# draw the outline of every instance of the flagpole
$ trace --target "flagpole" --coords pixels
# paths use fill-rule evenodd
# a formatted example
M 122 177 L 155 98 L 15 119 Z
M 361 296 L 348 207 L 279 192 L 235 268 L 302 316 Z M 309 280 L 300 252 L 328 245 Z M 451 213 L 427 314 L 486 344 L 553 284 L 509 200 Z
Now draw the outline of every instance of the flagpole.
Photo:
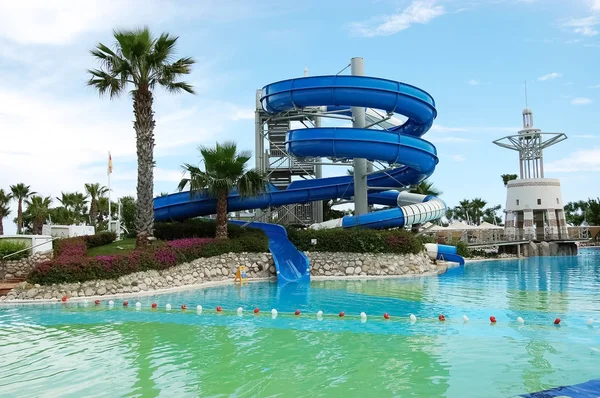
M 112 170 L 112 161 L 110 151 L 109 152 L 109 163 L 107 171 L 108 181 L 108 230 L 110 233 L 111 229 L 111 190 L 110 177 Z

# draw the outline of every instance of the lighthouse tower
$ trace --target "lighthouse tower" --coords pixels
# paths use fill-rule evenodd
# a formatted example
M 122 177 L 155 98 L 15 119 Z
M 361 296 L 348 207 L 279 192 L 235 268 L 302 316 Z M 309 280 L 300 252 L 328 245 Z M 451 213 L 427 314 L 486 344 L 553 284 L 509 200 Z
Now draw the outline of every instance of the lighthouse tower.
M 519 178 L 508 182 L 507 187 L 505 233 L 511 239 L 528 239 L 536 241 L 549 241 L 565 239 L 568 235 L 559 179 L 544 177 L 543 150 L 566 139 L 566 135 L 562 133 L 546 133 L 534 127 L 533 118 L 533 113 L 530 108 L 525 108 L 522 113 L 523 121 L 523 129 L 518 134 L 504 137 L 492 142 L 501 147 L 519 152 Z

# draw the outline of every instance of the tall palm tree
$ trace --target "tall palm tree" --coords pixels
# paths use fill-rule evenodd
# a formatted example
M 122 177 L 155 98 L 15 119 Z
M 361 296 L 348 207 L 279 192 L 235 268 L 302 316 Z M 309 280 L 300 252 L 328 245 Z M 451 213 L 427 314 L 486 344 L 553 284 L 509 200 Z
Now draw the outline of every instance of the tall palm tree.
M 24 201 L 26 202 L 27 208 L 26 214 L 31 218 L 32 224 L 32 234 L 42 234 L 42 227 L 50 212 L 50 205 L 52 202 L 51 196 L 43 197 L 36 195 L 34 195 Z
M 103 196 L 108 191 L 107 187 L 103 186 L 98 183 L 85 183 L 85 189 L 90 198 L 90 207 L 89 211 L 90 223 L 95 226 L 96 225 L 99 207 L 98 206 L 98 199 Z
M 17 216 L 17 234 L 21 234 L 23 225 L 23 210 L 22 205 L 24 200 L 37 193 L 31 190 L 30 186 L 22 183 L 19 183 L 10 187 L 14 201 L 15 199 L 18 203 Z
M 422 181 L 418 185 L 412 188 L 409 192 L 418 194 L 427 195 L 440 196 L 443 192 L 435 188 L 433 183 L 427 181 L 427 179 Z
M 189 178 L 183 178 L 178 185 L 179 192 L 189 186 L 190 194 L 206 193 L 217 200 L 217 216 L 216 239 L 227 239 L 227 197 L 229 192 L 235 188 L 241 197 L 249 197 L 256 196 L 265 191 L 266 181 L 263 175 L 254 169 L 246 170 L 246 163 L 251 159 L 251 153 L 247 151 L 237 152 L 237 145 L 233 142 L 226 142 L 222 144 L 216 143 L 216 148 L 199 147 L 204 165 L 204 171 L 198 167 L 186 163 L 182 166 L 185 172 L 189 173 Z
M 0 235 L 4 235 L 3 223 L 3 219 L 8 216 L 10 215 L 10 210 L 9 206 L 10 202 L 12 199 L 12 195 L 10 192 L 6 192 L 2 189 L 0 189 Z
M 88 70 L 91 75 L 88 85 L 95 87 L 101 95 L 108 94 L 110 98 L 119 97 L 131 83 L 132 87 L 133 107 L 135 120 L 133 126 L 136 133 L 137 161 L 138 165 L 137 188 L 136 215 L 135 225 L 137 234 L 136 244 L 137 248 L 149 244 L 148 238 L 153 235 L 154 216 L 153 201 L 153 166 L 154 132 L 155 122 L 153 118 L 153 91 L 156 86 L 163 86 L 168 92 L 177 93 L 184 91 L 190 93 L 194 92 L 191 85 L 177 79 L 190 73 L 195 60 L 185 57 L 172 62 L 173 56 L 178 38 L 164 32 L 157 38 L 152 37 L 148 27 L 142 29 L 130 30 L 116 30 L 112 33 L 117 41 L 113 50 L 100 42 L 91 53 L 101 64 L 101 69 Z

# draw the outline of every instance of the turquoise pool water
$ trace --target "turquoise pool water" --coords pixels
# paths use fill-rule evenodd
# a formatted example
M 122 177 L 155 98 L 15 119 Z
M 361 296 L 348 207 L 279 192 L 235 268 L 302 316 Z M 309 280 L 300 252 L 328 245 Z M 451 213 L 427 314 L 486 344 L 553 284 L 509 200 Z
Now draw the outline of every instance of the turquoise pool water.
M 275 283 L 253 283 L 243 287 L 227 286 L 129 299 L 129 307 L 122 307 L 123 300 L 115 300 L 115 306 L 75 303 L 0 307 L 0 397 L 74 397 L 157 396 L 248 397 L 378 396 L 506 397 L 600 378 L 600 250 L 586 249 L 574 258 L 542 258 L 474 263 L 437 277 L 357 281 L 313 281 L 308 288 L 278 288 Z M 360 312 L 368 314 L 367 322 L 360 322 Z M 274 320 L 270 314 L 273 307 L 280 313 Z M 195 311 L 198 303 L 205 308 L 201 315 Z M 235 313 L 239 306 L 245 308 L 242 317 Z M 562 320 L 559 327 L 552 325 L 556 316 Z M 417 322 L 411 324 L 409 314 L 416 314 Z M 489 316 L 494 315 L 498 323 L 490 325 Z M 325 314 L 322 320 L 316 319 L 319 309 Z M 251 312 L 256 306 L 262 311 L 256 316 Z M 515 321 L 519 316 L 525 319 L 524 326 Z M 437 320 L 440 313 L 445 314 L 446 322 Z M 597 320 L 591 327 L 586 324 L 589 318 Z M 136 310 L 134 303 L 139 300 L 143 308 Z M 223 314 L 216 313 L 216 306 L 223 306 Z M 159 305 L 155 311 L 149 308 L 154 301 Z M 463 323 L 462 315 L 468 315 L 469 323 Z M 385 312 L 390 314 L 390 320 L 382 319 Z

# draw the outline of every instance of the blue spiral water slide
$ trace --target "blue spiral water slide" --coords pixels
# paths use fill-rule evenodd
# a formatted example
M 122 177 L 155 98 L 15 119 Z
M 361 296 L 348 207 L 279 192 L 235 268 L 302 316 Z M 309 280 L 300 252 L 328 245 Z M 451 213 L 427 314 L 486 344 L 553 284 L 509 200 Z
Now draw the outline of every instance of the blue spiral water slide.
M 417 184 L 432 174 L 438 162 L 436 147 L 421 138 L 430 128 L 437 114 L 434 100 L 428 93 L 414 86 L 390 80 L 365 76 L 345 76 L 333 75 L 296 78 L 269 84 L 262 89 L 261 103 L 264 110 L 273 115 L 288 111 L 312 107 L 325 107 L 329 110 L 350 111 L 350 107 L 363 107 L 381 110 L 388 114 L 400 114 L 407 118 L 403 124 L 385 129 L 327 127 L 290 130 L 286 140 L 286 150 L 297 157 L 365 158 L 371 161 L 376 160 L 400 166 L 366 176 L 367 186 L 372 187 L 390 187 L 389 191 L 369 190 L 368 203 L 397 207 L 354 216 L 349 216 L 312 226 L 313 228 L 356 227 L 383 229 L 423 223 L 441 218 L 447 209 L 445 203 L 436 197 L 399 192 L 392 188 L 402 189 Z M 352 176 L 341 176 L 292 182 L 284 191 L 269 184 L 265 193 L 253 198 L 242 198 L 233 190 L 228 197 L 228 212 L 334 199 L 351 199 L 354 194 L 354 180 Z M 310 266 L 304 253 L 299 253 L 289 241 L 283 227 L 272 224 L 253 222 L 247 226 L 263 229 L 269 238 L 269 246 L 274 258 L 279 280 L 283 282 L 309 280 Z M 182 192 L 154 199 L 155 221 L 181 220 L 216 213 L 216 201 L 206 195 Z M 464 259 L 457 255 L 455 246 L 429 244 L 425 247 L 431 257 L 464 264 Z

